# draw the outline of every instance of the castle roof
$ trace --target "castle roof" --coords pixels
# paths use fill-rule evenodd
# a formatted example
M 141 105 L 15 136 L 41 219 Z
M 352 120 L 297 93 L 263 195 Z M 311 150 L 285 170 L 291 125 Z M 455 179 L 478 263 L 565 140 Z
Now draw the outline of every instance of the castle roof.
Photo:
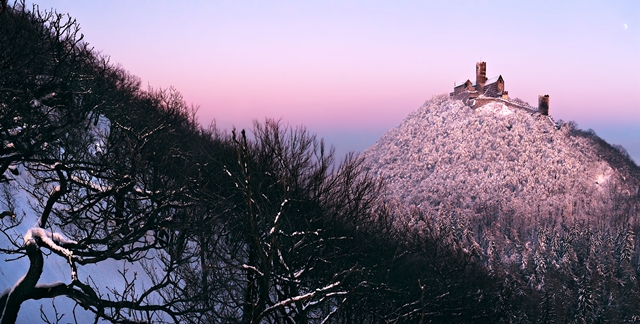
M 494 97 L 499 96 L 503 93 L 504 89 L 503 90 L 504 81 L 501 75 L 500 76 L 492 78 L 486 81 L 485 85 L 484 86 L 484 94 L 485 96 Z M 500 87 L 500 82 L 502 85 L 502 87 Z
M 466 81 L 455 83 L 456 85 L 453 87 L 455 88 L 466 85 L 467 83 L 471 83 L 471 82 L 468 78 Z
M 488 79 L 485 83 L 485 86 L 495 83 L 500 79 L 503 77 L 500 74 L 499 76 Z M 476 83 L 472 83 L 473 88 L 474 87 L 476 87 Z
M 485 87 L 487 85 L 489 85 L 496 82 L 503 77 L 500 74 L 499 76 L 491 78 L 492 79 L 488 79 L 485 83 Z

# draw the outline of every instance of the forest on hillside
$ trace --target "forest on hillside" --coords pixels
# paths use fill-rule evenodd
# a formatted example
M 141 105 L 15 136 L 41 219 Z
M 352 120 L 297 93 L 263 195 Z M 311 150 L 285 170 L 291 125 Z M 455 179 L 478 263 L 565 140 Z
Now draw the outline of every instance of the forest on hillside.
M 198 124 L 195 107 L 187 104 L 176 89 L 142 89 L 139 79 L 94 50 L 82 36 L 77 22 L 67 15 L 0 0 L 0 251 L 4 276 L 17 278 L 0 293 L 0 324 L 38 320 L 48 323 L 88 322 L 139 323 L 341 323 L 631 322 L 638 320 L 638 252 L 635 226 L 610 227 L 608 231 L 575 225 L 567 232 L 540 231 L 538 244 L 550 253 L 522 254 L 518 262 L 502 262 L 510 248 L 524 249 L 518 242 L 503 246 L 498 238 L 487 248 L 474 243 L 474 231 L 501 224 L 506 228 L 517 215 L 503 210 L 487 208 L 483 222 L 455 217 L 455 213 L 419 216 L 420 210 L 402 208 L 388 202 L 388 184 L 368 172 L 363 157 L 353 153 L 341 158 L 306 129 L 271 120 L 255 123 L 253 129 L 228 132 Z M 57 268 L 66 274 L 61 280 L 52 280 L 49 274 Z M 425 219 L 421 227 L 398 219 Z M 28 307 L 36 312 L 19 312 Z
M 621 315 L 634 313 L 633 306 L 637 297 L 637 275 L 640 256 L 640 169 L 622 148 L 608 144 L 592 131 L 582 131 L 572 122 L 556 121 L 533 110 L 511 108 L 497 101 L 474 109 L 444 94 L 429 100 L 365 152 L 365 170 L 386 184 L 385 202 L 393 211 L 395 223 L 406 224 L 415 229 L 426 227 L 430 232 L 434 228 L 452 237 L 451 245 L 471 252 L 476 262 L 489 271 L 517 284 L 519 294 L 539 301 L 542 315 L 538 318 L 525 317 L 532 321 L 564 321 L 587 315 L 588 321 L 622 320 Z

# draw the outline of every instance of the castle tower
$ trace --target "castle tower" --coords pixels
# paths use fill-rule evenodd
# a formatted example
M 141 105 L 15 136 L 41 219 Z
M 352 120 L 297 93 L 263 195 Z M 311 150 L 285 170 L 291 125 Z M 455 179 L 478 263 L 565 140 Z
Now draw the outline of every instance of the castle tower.
M 484 87 L 486 80 L 487 82 L 486 73 L 486 62 L 477 62 L 476 65 L 476 90 L 480 95 L 484 93 Z
M 540 95 L 539 98 L 538 106 L 538 110 L 541 115 L 548 115 L 549 113 L 549 95 L 547 94 L 545 95 Z

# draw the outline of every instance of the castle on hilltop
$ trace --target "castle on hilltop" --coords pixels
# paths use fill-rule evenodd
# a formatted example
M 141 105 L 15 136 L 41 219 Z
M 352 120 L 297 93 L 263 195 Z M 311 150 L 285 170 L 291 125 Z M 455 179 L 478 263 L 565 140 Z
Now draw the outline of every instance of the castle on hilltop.
M 478 107 L 493 101 L 499 101 L 509 106 L 513 106 L 519 108 L 525 108 L 531 110 L 535 110 L 535 108 L 524 104 L 521 102 L 509 100 L 508 91 L 505 90 L 504 80 L 502 75 L 488 79 L 486 76 L 486 62 L 476 62 L 476 79 L 474 84 L 469 79 L 459 84 L 454 82 L 454 91 L 450 93 L 450 98 L 461 100 L 466 104 L 474 108 Z M 549 95 L 539 95 L 537 112 L 543 115 L 549 115 Z

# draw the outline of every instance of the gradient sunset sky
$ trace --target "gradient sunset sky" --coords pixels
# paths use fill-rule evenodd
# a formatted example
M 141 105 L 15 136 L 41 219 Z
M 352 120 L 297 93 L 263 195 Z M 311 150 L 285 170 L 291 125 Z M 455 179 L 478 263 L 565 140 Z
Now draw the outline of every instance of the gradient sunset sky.
M 263 1 L 84 1 L 34 1 L 43 9 L 54 8 L 77 19 L 87 42 L 151 86 L 177 88 L 189 103 L 200 106 L 199 121 L 206 126 L 213 120 L 223 129 L 250 127 L 253 120 L 273 117 L 295 125 L 304 125 L 337 148 L 339 154 L 366 149 L 388 130 L 400 124 L 405 116 L 433 96 L 451 91 L 455 81 L 474 79 L 476 61 L 487 61 L 487 77 L 502 75 L 510 95 L 536 105 L 538 94 L 550 94 L 550 113 L 556 120 L 575 121 L 581 129 L 592 129 L 610 143 L 623 145 L 636 161 L 640 164 L 640 1 Z

